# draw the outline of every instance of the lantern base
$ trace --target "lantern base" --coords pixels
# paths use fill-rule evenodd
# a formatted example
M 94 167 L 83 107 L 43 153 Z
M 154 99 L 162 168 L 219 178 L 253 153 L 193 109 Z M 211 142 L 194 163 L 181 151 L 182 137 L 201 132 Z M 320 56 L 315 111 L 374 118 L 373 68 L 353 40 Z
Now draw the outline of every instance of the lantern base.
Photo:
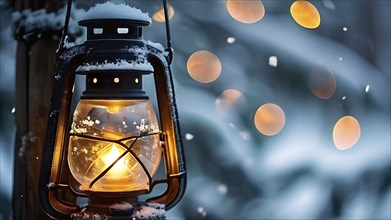
M 121 196 L 108 196 L 102 197 L 101 195 L 97 196 L 91 195 L 89 200 L 89 204 L 85 208 L 84 212 L 92 215 L 96 215 L 96 214 L 100 215 L 113 216 L 109 219 L 119 219 L 128 218 L 132 215 L 134 208 L 138 201 L 137 197 Z
M 97 219 L 114 220 L 127 220 L 131 219 L 136 220 L 166 220 L 165 213 L 165 207 L 163 204 L 151 203 L 144 203 L 130 204 L 131 200 L 136 202 L 137 198 L 126 198 L 127 202 L 122 202 L 118 203 L 119 197 L 115 198 L 95 198 L 91 200 L 87 207 L 86 207 L 79 212 L 71 214 L 71 219 L 76 220 L 93 220 Z M 115 203 L 109 205 L 111 199 Z

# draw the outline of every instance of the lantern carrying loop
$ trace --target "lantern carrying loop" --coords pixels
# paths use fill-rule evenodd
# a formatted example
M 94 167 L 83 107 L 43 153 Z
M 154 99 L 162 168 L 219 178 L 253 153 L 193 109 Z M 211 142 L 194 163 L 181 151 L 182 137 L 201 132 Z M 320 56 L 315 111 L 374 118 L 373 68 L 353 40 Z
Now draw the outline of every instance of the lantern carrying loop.
M 168 59 L 167 61 L 169 65 L 172 63 L 174 50 L 173 51 L 172 44 L 170 30 L 169 20 L 169 16 L 167 0 L 163 0 L 163 5 L 165 20 L 166 29 L 167 47 L 165 50 L 167 53 L 168 51 Z

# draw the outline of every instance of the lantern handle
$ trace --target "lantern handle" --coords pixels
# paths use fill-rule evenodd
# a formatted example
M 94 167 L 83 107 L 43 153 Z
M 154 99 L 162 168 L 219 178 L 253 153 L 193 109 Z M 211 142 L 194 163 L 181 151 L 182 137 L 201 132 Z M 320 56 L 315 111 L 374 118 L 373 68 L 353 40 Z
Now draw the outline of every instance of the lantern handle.
M 167 60 L 169 65 L 171 64 L 173 57 L 173 55 L 174 51 L 172 47 L 172 43 L 170 31 L 169 18 L 169 14 L 167 0 L 163 0 L 163 6 L 165 19 L 166 33 L 167 43 L 167 47 L 165 50 L 167 53 L 168 51 L 168 60 Z
M 72 5 L 72 0 L 67 0 L 67 4 L 66 13 L 65 19 L 64 26 L 62 34 L 59 45 L 56 51 L 57 60 L 58 59 L 59 59 L 61 55 L 64 51 L 65 49 L 64 45 L 65 43 L 65 39 L 67 38 L 69 23 L 71 11 Z

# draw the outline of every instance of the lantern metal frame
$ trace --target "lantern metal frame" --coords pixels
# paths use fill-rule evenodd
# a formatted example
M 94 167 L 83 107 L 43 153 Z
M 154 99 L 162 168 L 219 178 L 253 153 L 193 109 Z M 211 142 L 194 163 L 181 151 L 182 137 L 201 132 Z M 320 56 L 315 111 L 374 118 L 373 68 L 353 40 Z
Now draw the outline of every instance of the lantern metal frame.
M 57 195 L 59 191 L 64 190 L 71 192 L 76 196 L 90 196 L 73 190 L 70 182 L 64 183 L 64 176 L 69 172 L 62 169 L 69 169 L 66 159 L 67 142 L 69 135 L 69 124 L 72 99 L 77 67 L 83 64 L 90 51 L 88 39 L 84 44 L 74 46 L 68 49 L 64 48 L 64 41 L 68 27 L 70 10 L 72 1 L 68 0 L 67 16 L 62 39 L 58 50 L 59 58 L 55 84 L 50 105 L 50 113 L 47 128 L 47 133 L 43 149 L 43 157 L 41 168 L 38 193 L 42 209 L 50 216 L 59 219 L 70 219 L 72 214 L 80 211 L 83 207 L 63 201 Z M 166 0 L 163 0 L 166 22 L 168 47 L 165 52 L 145 41 L 136 39 L 116 40 L 115 43 L 130 47 L 138 45 L 146 49 L 146 58 L 153 67 L 153 73 L 159 113 L 161 130 L 161 139 L 163 143 L 164 160 L 167 178 L 153 181 L 149 174 L 149 189 L 141 192 L 123 192 L 122 197 L 134 197 L 138 195 L 151 192 L 156 185 L 163 183 L 168 184 L 165 192 L 159 196 L 147 199 L 147 202 L 164 204 L 166 210 L 172 208 L 183 196 L 186 185 L 186 169 L 177 108 L 176 104 L 173 79 L 170 64 L 172 60 L 172 53 Z M 107 48 L 106 53 L 124 57 L 128 56 L 126 50 L 118 48 Z M 139 25 L 149 25 L 146 23 L 142 24 L 135 21 L 127 21 L 120 19 L 111 19 L 110 22 L 117 23 L 130 22 Z M 106 198 L 112 197 L 111 193 L 103 193 Z M 81 25 L 89 25 L 84 21 L 80 21 Z

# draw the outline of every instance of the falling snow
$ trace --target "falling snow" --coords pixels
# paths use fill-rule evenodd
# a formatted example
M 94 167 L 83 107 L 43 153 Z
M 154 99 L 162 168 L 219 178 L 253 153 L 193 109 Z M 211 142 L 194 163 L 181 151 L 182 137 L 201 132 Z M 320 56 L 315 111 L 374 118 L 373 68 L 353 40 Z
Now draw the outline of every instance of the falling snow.
M 366 93 L 368 93 L 370 88 L 370 86 L 368 85 L 366 85 L 365 90 Z
M 228 188 L 227 185 L 223 184 L 219 185 L 217 189 L 219 193 L 224 194 L 226 194 L 228 192 Z
M 186 133 L 185 135 L 185 139 L 188 140 L 192 140 L 194 137 L 195 136 L 189 133 Z
M 335 10 L 336 8 L 336 7 L 332 0 L 323 0 L 323 3 L 326 8 L 331 10 Z
M 197 210 L 198 213 L 204 218 L 206 216 L 206 212 L 202 207 L 198 207 Z
M 239 133 L 242 138 L 242 139 L 247 140 L 251 139 L 250 138 L 250 133 L 246 131 L 243 131 Z
M 237 40 L 233 37 L 228 37 L 227 39 L 227 43 L 232 44 Z
M 277 57 L 275 56 L 270 56 L 269 59 L 269 65 L 273 67 L 277 67 L 278 63 Z

